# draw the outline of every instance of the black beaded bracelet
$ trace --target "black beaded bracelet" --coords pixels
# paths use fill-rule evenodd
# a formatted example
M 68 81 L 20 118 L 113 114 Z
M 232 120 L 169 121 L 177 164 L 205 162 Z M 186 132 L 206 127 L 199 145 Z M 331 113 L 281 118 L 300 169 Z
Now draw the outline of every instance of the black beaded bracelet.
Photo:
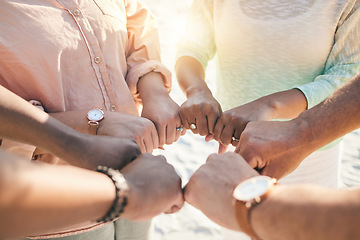
M 108 222 L 112 221 L 120 216 L 121 213 L 123 213 L 124 209 L 127 204 L 127 196 L 129 188 L 129 187 L 123 175 L 117 170 L 104 166 L 98 166 L 97 170 L 98 172 L 106 174 L 113 182 L 115 186 L 116 192 L 116 196 L 114 202 L 112 206 L 105 216 L 98 220 L 96 221 L 99 222 Z

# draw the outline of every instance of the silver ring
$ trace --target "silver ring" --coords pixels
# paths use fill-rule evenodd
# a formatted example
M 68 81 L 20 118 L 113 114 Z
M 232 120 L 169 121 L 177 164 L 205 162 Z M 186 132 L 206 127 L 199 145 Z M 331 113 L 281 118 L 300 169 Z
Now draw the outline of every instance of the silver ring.
M 192 123 L 191 125 L 190 123 L 190 127 L 193 131 L 194 130 L 197 128 L 196 124 Z
M 176 130 L 182 132 L 183 131 L 183 127 L 181 125 L 180 127 L 176 127 Z
M 238 141 L 239 143 L 239 139 L 238 139 L 233 136 L 232 139 L 232 141 Z

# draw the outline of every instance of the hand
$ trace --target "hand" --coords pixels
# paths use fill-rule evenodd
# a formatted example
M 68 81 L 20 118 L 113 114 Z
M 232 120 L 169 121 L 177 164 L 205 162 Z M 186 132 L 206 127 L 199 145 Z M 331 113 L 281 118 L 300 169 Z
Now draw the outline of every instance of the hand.
M 238 145 L 238 141 L 242 132 L 248 123 L 252 121 L 267 120 L 272 120 L 272 108 L 268 107 L 268 105 L 264 103 L 259 99 L 249 103 L 229 110 L 224 112 L 220 117 L 215 125 L 213 138 L 221 143 L 221 144 L 226 145 L 232 144 L 234 146 Z M 219 147 L 219 153 L 222 153 L 221 149 Z M 227 148 L 221 148 L 226 149 Z
M 192 133 L 199 134 L 203 136 L 213 133 L 215 124 L 222 111 L 221 107 L 217 100 L 213 97 L 210 91 L 196 91 L 188 95 L 188 99 L 181 105 L 180 110 L 181 121 L 186 129 L 191 129 Z M 191 126 L 193 124 L 197 127 L 192 130 Z
M 153 122 L 157 130 L 159 138 L 159 145 L 162 146 L 166 144 L 170 145 L 178 140 L 180 136 L 186 133 L 185 129 L 182 129 L 182 132 L 176 129 L 182 126 L 181 120 L 179 114 L 179 107 L 170 97 L 167 93 L 162 95 L 158 95 L 157 97 L 152 99 L 151 103 L 144 103 L 142 113 L 142 117 L 149 119 Z
M 290 173 L 298 167 L 302 160 L 316 150 L 316 147 L 311 146 L 311 133 L 307 133 L 305 129 L 309 129 L 306 125 L 294 120 L 281 122 L 275 121 L 269 121 L 251 122 L 247 125 L 240 138 L 240 141 L 235 151 L 245 158 L 251 167 L 258 169 L 262 175 L 267 175 L 279 179 Z
M 238 184 L 248 178 L 258 175 L 256 171 L 252 169 L 240 155 L 228 152 L 223 154 L 213 154 L 208 157 L 206 164 L 202 165 L 193 175 L 186 186 L 184 195 L 187 202 L 200 210 L 208 217 L 216 223 L 224 227 L 239 231 L 240 230 L 236 219 L 235 210 L 233 204 L 233 191 Z
M 161 213 L 172 213 L 176 212 L 182 208 L 184 201 L 181 188 L 181 178 L 176 173 L 172 165 L 168 164 L 163 156 L 153 156 L 149 154 L 143 154 L 134 161 L 121 170 L 130 187 L 130 190 L 128 198 L 128 203 L 122 216 L 127 219 L 140 221 L 149 219 Z
M 155 126 L 150 120 L 137 116 L 115 112 L 106 112 L 106 115 L 104 119 L 100 124 L 98 130 L 98 135 L 102 135 L 133 139 L 137 143 L 140 148 L 142 153 L 146 152 L 151 153 L 155 149 L 159 147 L 159 141 Z

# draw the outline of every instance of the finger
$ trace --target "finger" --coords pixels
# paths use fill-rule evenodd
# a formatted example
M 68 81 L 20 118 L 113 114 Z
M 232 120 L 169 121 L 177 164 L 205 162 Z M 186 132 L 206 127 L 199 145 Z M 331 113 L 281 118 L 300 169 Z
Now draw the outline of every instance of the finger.
M 153 145 L 154 150 L 155 149 L 161 147 L 159 146 L 163 146 L 164 145 L 160 145 L 158 133 L 155 129 L 155 128 L 151 130 L 151 137 Z
M 217 121 L 220 116 L 221 115 L 212 114 L 209 116 L 207 116 L 208 134 L 209 132 L 210 134 L 214 133 L 214 129 Z
M 225 125 L 224 129 L 223 129 L 221 134 L 220 137 L 219 141 L 225 145 L 227 145 L 231 144 L 233 133 L 234 135 L 234 130 L 232 126 L 228 125 Z
M 179 110 L 179 113 L 183 127 L 186 129 L 190 129 L 189 122 L 190 124 L 189 116 L 191 116 L 191 114 L 188 114 L 187 108 L 184 108 L 182 105 Z
M 165 145 L 166 141 L 166 125 L 163 124 L 159 125 L 161 124 L 156 124 L 156 128 L 159 141 L 159 145 L 161 146 Z
M 210 134 L 206 135 L 205 140 L 207 142 L 209 142 L 214 139 L 214 138 L 213 134 L 208 133 Z
M 189 125 L 190 129 L 194 134 L 198 134 L 199 133 L 197 124 L 197 120 L 195 117 L 193 120 L 192 118 L 189 122 Z
M 175 137 L 174 142 L 178 141 L 178 139 L 179 139 L 182 134 L 183 136 L 183 132 L 186 132 L 184 128 L 183 127 L 182 125 L 181 127 L 177 127 L 175 130 Z
M 237 129 L 236 128 L 232 138 L 231 144 L 235 147 L 237 147 L 237 146 L 239 143 L 240 139 L 241 131 L 240 131 Z
M 166 144 L 170 145 L 171 144 L 175 141 L 175 136 L 177 131 L 175 126 L 174 124 L 170 124 L 166 126 Z
M 198 133 L 202 136 L 204 136 L 208 134 L 208 128 L 207 117 L 203 115 L 198 115 L 196 118 L 196 124 Z
M 214 133 L 213 136 L 215 140 L 219 141 L 220 139 L 220 137 L 225 126 L 224 125 L 222 119 L 222 117 L 220 117 L 217 122 L 214 129 Z
M 147 153 L 152 153 L 153 149 L 153 144 L 152 140 L 151 135 L 147 136 L 146 136 L 143 140 L 146 150 Z
M 146 153 L 146 149 L 145 145 L 143 141 L 143 138 L 140 138 L 136 140 L 136 142 L 139 147 L 141 151 L 141 153 Z
M 223 153 L 227 151 L 228 145 L 225 145 L 219 142 L 219 147 L 218 152 L 219 154 Z
M 261 158 L 257 155 L 253 155 L 255 154 L 248 153 L 244 151 L 242 151 L 239 152 L 241 156 L 245 159 L 252 168 L 261 168 L 260 164 L 258 163 L 261 163 Z

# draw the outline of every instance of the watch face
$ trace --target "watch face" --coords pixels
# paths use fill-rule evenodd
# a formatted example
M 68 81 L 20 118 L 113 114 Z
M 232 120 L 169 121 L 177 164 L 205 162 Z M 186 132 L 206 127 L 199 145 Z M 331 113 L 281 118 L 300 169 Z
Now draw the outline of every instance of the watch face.
M 88 112 L 87 116 L 89 120 L 94 121 L 98 121 L 102 120 L 104 116 L 104 112 L 100 109 L 92 109 Z
M 235 199 L 246 202 L 252 200 L 265 194 L 268 190 L 274 183 L 274 181 L 272 178 L 265 176 L 257 176 L 259 177 L 254 177 L 246 180 L 238 185 L 235 189 L 233 195 Z

